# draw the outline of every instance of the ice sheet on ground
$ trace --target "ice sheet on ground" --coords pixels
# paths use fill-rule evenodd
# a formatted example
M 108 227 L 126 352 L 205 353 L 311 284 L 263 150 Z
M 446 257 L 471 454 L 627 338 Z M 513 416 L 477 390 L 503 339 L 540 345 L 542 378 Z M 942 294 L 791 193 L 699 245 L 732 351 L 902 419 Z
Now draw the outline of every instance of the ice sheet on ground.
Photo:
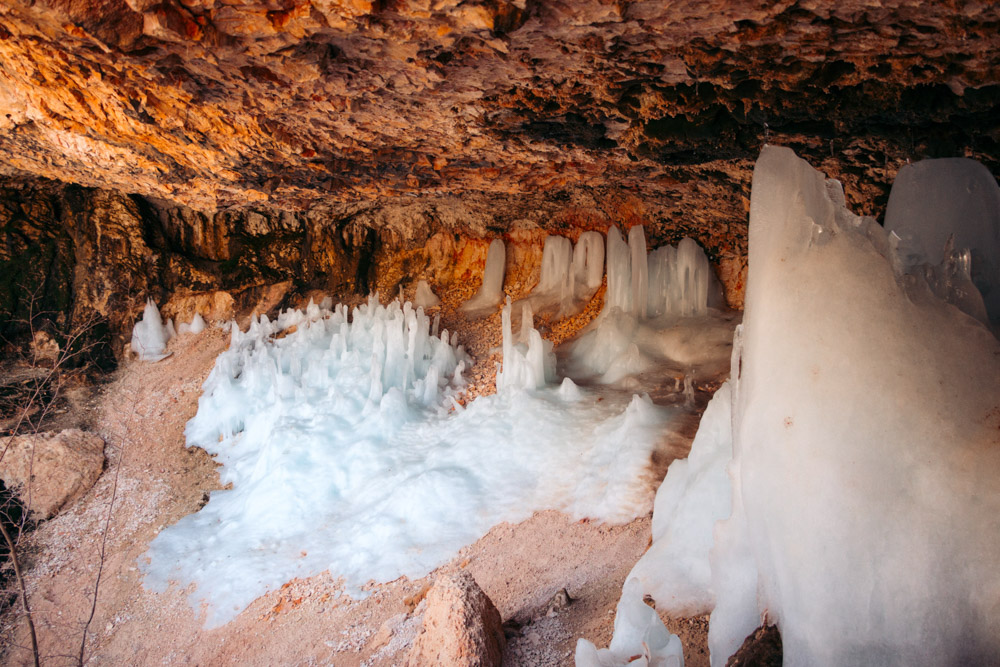
M 921 265 L 938 266 L 942 261 L 942 251 L 952 236 L 955 251 L 970 250 L 970 268 L 972 281 L 982 294 L 990 320 L 995 323 L 1000 322 L 1000 187 L 992 174 L 979 162 L 965 158 L 921 160 L 903 167 L 898 173 L 891 189 L 885 217 L 885 228 L 900 237 L 899 255 L 905 269 L 912 270 Z
M 474 296 L 460 306 L 461 310 L 471 317 L 483 317 L 495 312 L 496 308 L 503 300 L 503 287 L 506 263 L 506 251 L 502 239 L 494 239 L 489 245 L 481 287 Z
M 348 591 L 357 594 L 366 582 L 423 576 L 502 521 L 521 521 L 540 509 L 557 509 L 575 516 L 621 523 L 649 511 L 653 499 L 645 472 L 673 412 L 655 405 L 646 397 L 602 401 L 571 383 L 540 386 L 535 369 L 547 366 L 544 347 L 539 361 L 528 347 L 511 346 L 500 393 L 475 400 L 463 409 L 451 399 L 461 382 L 462 353 L 450 344 L 447 331 L 431 337 L 426 316 L 396 302 L 384 307 L 372 301 L 350 314 L 344 306 L 332 313 L 316 306 L 281 314 L 276 323 L 255 320 L 246 334 L 233 328 L 231 348 L 219 356 L 186 432 L 189 446 L 202 446 L 221 462 L 220 479 L 232 489 L 213 492 L 207 506 L 164 530 L 151 544 L 145 569 L 147 585 L 160 591 L 172 580 L 197 584 L 191 603 L 208 602 L 208 626 L 226 623 L 255 598 L 294 577 L 305 577 L 326 570 L 345 579 Z M 278 339 L 271 335 L 294 324 L 298 330 Z
M 142 319 L 134 325 L 130 345 L 133 352 L 143 361 L 158 361 L 168 356 L 165 350 L 167 342 L 175 335 L 172 321 L 168 320 L 166 324 L 163 323 L 160 313 L 154 301 L 150 297 L 145 304 Z
M 584 639 L 578 640 L 575 656 L 575 667 L 622 667 L 628 666 L 671 667 L 684 667 L 683 648 L 679 638 L 668 631 L 656 611 L 644 603 L 642 586 L 637 579 L 628 578 L 624 587 L 622 596 L 617 606 L 614 627 L 614 636 L 608 648 L 598 650 L 594 644 Z
M 1000 576 L 996 567 L 1000 544 L 1000 411 L 1000 344 L 984 326 L 894 271 L 887 234 L 872 220 L 855 217 L 842 207 L 843 190 L 785 148 L 765 147 L 756 165 L 751 198 L 748 284 L 742 346 L 733 369 L 733 517 L 717 526 L 712 583 L 717 598 L 709 636 L 713 664 L 723 664 L 765 612 L 780 627 L 786 664 L 839 665 L 986 664 L 1000 655 Z
M 639 581 L 643 593 L 653 597 L 657 609 L 679 616 L 701 615 L 710 612 L 715 604 L 711 590 L 711 569 L 710 560 L 715 522 L 729 517 L 731 505 L 730 484 L 726 468 L 732 457 L 731 398 L 730 386 L 727 381 L 718 389 L 704 412 L 688 458 L 673 461 L 656 495 L 652 527 L 652 545 L 635 566 L 627 578 Z

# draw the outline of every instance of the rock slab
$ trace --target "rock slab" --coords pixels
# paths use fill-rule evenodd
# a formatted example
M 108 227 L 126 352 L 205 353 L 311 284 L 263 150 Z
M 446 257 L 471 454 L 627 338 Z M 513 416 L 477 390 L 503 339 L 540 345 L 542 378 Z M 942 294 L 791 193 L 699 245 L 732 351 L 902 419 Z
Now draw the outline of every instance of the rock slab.
M 460 571 L 439 577 L 427 595 L 423 629 L 415 641 L 408 658 L 408 666 L 447 665 L 454 667 L 473 667 L 500 666 L 505 641 L 500 613 L 468 572 Z
M 48 432 L 11 438 L 8 446 L 6 440 L 0 442 L 0 453 L 6 446 L 6 452 L 0 460 L 0 477 L 6 486 L 15 492 L 35 519 L 47 519 L 55 515 L 59 510 L 80 497 L 92 487 L 102 471 L 104 460 L 104 440 L 98 436 L 78 429 L 69 429 L 59 432 Z

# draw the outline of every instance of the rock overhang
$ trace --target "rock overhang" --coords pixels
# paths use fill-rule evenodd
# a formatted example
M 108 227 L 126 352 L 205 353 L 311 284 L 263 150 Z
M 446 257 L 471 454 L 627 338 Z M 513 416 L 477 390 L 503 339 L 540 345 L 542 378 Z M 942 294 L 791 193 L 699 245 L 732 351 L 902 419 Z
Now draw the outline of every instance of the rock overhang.
M 857 200 L 883 204 L 894 172 L 908 160 L 928 156 L 972 154 L 997 173 L 1000 132 L 1000 6 L 968 2 L 739 2 L 678 3 L 583 0 L 576 2 L 438 2 L 150 0 L 10 1 L 0 11 L 0 153 L 7 173 L 33 175 L 158 198 L 204 211 L 256 205 L 289 210 L 422 198 L 462 197 L 487 210 L 525 195 L 552 200 L 579 192 L 637 196 L 679 216 L 722 202 L 705 224 L 744 219 L 750 168 L 763 141 L 786 143 L 848 184 L 876 190 L 857 194 Z

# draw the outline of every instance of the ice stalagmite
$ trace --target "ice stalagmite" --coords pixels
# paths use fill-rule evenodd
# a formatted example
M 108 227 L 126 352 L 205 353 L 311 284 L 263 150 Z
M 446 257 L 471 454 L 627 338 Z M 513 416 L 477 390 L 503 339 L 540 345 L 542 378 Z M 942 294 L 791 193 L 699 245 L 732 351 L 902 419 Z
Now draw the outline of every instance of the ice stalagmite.
M 164 351 L 167 343 L 174 335 L 172 320 L 165 325 L 162 320 L 159 311 L 153 299 L 148 299 L 144 308 L 142 319 L 134 325 L 130 345 L 133 352 L 143 361 L 158 361 L 170 355 Z
M 712 583 L 717 599 L 709 633 L 713 664 L 722 665 L 764 613 L 781 628 L 785 665 L 904 665 L 987 664 L 1000 655 L 1000 441 L 1000 344 L 982 324 L 932 295 L 928 288 L 895 273 L 890 241 L 880 226 L 846 211 L 842 189 L 784 148 L 765 147 L 754 170 L 750 215 L 749 270 L 742 348 L 733 367 L 733 516 L 717 530 Z
M 434 293 L 426 281 L 420 280 L 417 284 L 413 302 L 416 307 L 431 308 L 440 305 L 441 301 L 439 297 Z
M 631 312 L 632 308 L 631 252 L 629 245 L 625 243 L 617 227 L 613 226 L 607 232 L 607 289 L 605 297 L 604 313 L 610 313 L 616 308 L 625 313 Z
M 196 312 L 189 323 L 180 323 L 177 329 L 179 334 L 191 333 L 192 334 L 199 334 L 207 327 L 206 323 L 203 317 L 197 312 Z
M 639 580 L 643 594 L 652 595 L 658 610 L 667 610 L 676 616 L 690 616 L 708 613 L 713 609 L 714 599 L 711 590 L 711 569 L 710 560 L 715 522 L 729 517 L 731 505 L 730 482 L 725 468 L 732 457 L 731 392 L 728 381 L 719 388 L 706 409 L 688 457 L 674 461 L 656 495 L 652 528 L 653 543 L 627 577 Z
M 640 318 L 645 318 L 647 311 L 648 289 L 648 269 L 646 244 L 643 225 L 635 225 L 629 230 L 628 241 L 630 253 L 630 262 L 631 306 L 628 312 Z
M 602 285 L 604 270 L 604 238 L 599 232 L 589 231 L 581 234 L 574 250 L 574 272 L 578 283 L 583 285 L 590 291 L 594 291 Z
M 538 283 L 528 296 L 514 304 L 514 312 L 518 314 L 523 305 L 529 305 L 533 312 L 558 317 L 567 317 L 578 313 L 592 298 L 602 282 L 604 254 L 603 238 L 596 232 L 583 232 L 574 251 L 572 241 L 564 237 L 552 235 L 546 237 L 543 248 L 542 265 Z
M 589 641 L 582 639 L 578 640 L 575 656 L 575 667 L 625 667 L 629 665 L 645 665 L 651 667 L 684 667 L 683 650 L 680 639 L 668 631 L 655 611 L 643 601 L 642 588 L 638 580 L 630 578 L 626 582 L 622 596 L 616 608 L 613 640 L 608 648 L 599 650 Z
M 493 239 L 488 249 L 482 284 L 480 288 L 472 298 L 462 304 L 461 309 L 470 315 L 476 317 L 484 316 L 494 312 L 496 307 L 503 300 L 503 286 L 506 263 L 506 251 L 502 239 Z
M 555 378 L 555 362 L 552 343 L 542 339 L 540 334 L 531 325 L 531 308 L 526 305 L 522 321 L 522 330 L 519 338 L 526 339 L 523 344 L 515 342 L 512 332 L 511 318 L 512 306 L 509 297 L 502 312 L 503 362 L 496 379 L 498 391 L 508 391 L 514 389 L 536 389 L 544 386 Z

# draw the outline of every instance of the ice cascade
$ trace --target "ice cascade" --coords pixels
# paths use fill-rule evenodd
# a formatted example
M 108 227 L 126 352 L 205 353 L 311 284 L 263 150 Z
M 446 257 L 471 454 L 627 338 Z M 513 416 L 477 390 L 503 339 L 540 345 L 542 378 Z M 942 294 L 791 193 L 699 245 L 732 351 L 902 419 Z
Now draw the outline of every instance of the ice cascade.
M 495 308 L 503 300 L 503 286 L 506 262 L 506 253 L 504 242 L 500 239 L 494 239 L 489 245 L 482 283 L 480 288 L 474 296 L 460 306 L 462 310 L 473 317 L 481 317 L 495 312 Z
M 581 234 L 575 248 L 570 240 L 562 236 L 550 235 L 546 237 L 543 247 L 542 264 L 538 283 L 529 295 L 515 303 L 513 313 L 518 314 L 524 305 L 529 305 L 534 313 L 563 318 L 574 315 L 581 311 L 592 298 L 603 281 L 604 253 L 604 238 L 599 232 L 589 231 Z

